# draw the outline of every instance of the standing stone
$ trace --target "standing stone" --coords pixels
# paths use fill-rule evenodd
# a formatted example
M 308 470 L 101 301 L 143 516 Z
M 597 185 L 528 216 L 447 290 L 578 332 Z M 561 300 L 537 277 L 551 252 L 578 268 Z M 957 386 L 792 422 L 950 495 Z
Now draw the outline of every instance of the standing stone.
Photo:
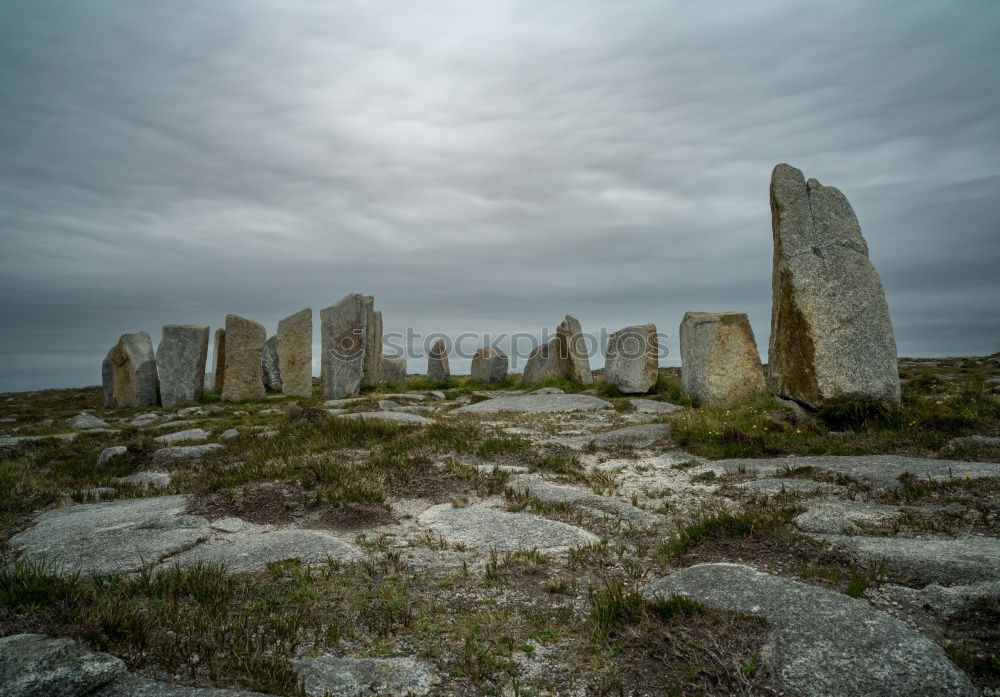
M 778 164 L 773 171 L 770 188 L 774 248 L 772 286 L 773 297 L 770 340 L 768 387 L 774 394 L 816 408 L 831 399 L 900 402 L 900 392 L 896 348 L 882 283 L 869 259 L 867 247 L 854 211 L 845 197 L 837 188 L 823 186 L 813 178 L 806 182 L 801 171 L 786 164 Z
M 266 329 L 258 323 L 229 313 L 226 317 L 225 342 L 225 376 L 221 400 L 229 402 L 262 399 L 265 394 L 261 373 L 261 359 L 266 338 Z
M 156 358 L 160 383 L 160 398 L 163 407 L 170 408 L 201 401 L 203 394 L 209 335 L 209 327 L 190 325 L 164 325 L 161 341 L 157 349 Z
M 609 338 L 605 359 L 604 382 L 615 385 L 623 394 L 644 394 L 656 383 L 658 372 L 658 342 L 655 324 L 646 324 L 627 327 L 612 334 Z
M 557 335 L 560 341 L 559 345 L 563 366 L 563 371 L 570 380 L 586 385 L 593 385 L 593 378 L 589 362 L 586 340 L 583 335 L 580 323 L 576 318 L 566 314 L 564 321 L 557 327 Z
M 558 334 L 548 341 L 536 347 L 530 353 L 522 374 L 522 383 L 528 384 L 542 382 L 546 380 L 565 377 L 565 364 L 560 353 L 561 343 Z
M 383 356 L 381 362 L 381 382 L 394 385 L 405 382 L 407 374 L 407 364 L 405 356 Z
M 371 295 L 365 297 L 367 322 L 365 348 L 364 373 L 361 386 L 373 386 L 378 384 L 381 378 L 382 340 L 383 332 L 381 311 L 374 310 L 374 299 Z
M 339 399 L 358 394 L 364 374 L 367 335 L 366 297 L 359 293 L 351 293 L 335 304 L 321 311 L 321 378 L 324 400 Z
M 215 333 L 213 371 L 213 387 L 212 391 L 216 394 L 221 394 L 224 386 L 225 370 L 225 345 L 226 333 L 224 328 L 218 328 Z
M 141 331 L 136 333 L 122 335 L 111 353 L 112 371 L 112 406 L 121 407 L 134 407 L 155 406 L 157 402 L 157 366 L 149 332 Z
M 509 360 L 507 354 L 495 347 L 484 347 L 477 350 L 472 360 L 471 371 L 471 377 L 473 381 L 486 383 L 493 382 L 502 382 L 507 376 Z
M 113 405 L 113 388 L 114 368 L 113 357 L 116 347 L 111 347 L 102 363 L 102 378 L 103 404 L 105 408 L 109 407 Z
M 450 377 L 450 370 L 446 347 L 443 339 L 437 339 L 428 354 L 427 379 L 432 382 L 437 383 L 445 383 L 449 381 Z
M 753 332 L 746 313 L 733 312 L 717 313 L 687 312 L 682 321 L 679 334 L 682 368 L 681 386 L 684 393 L 706 404 L 718 404 L 730 402 L 752 393 L 764 385 L 763 371 Z
M 273 335 L 265 341 L 261 361 L 261 371 L 263 383 L 266 391 L 277 392 L 282 391 L 282 376 L 280 372 L 278 341 L 277 335 Z
M 311 309 L 306 308 L 279 321 L 277 337 L 277 348 L 282 389 L 283 394 L 287 396 L 304 397 L 312 397 L 312 334 L 313 330 Z

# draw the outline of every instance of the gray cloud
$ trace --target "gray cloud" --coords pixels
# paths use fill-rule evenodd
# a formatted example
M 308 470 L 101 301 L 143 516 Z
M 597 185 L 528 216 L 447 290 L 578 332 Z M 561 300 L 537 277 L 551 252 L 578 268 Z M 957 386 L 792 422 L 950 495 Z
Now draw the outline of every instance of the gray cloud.
M 175 322 L 221 323 L 226 312 L 242 313 L 274 329 L 279 318 L 307 305 L 318 310 L 354 290 L 374 294 L 390 331 L 538 331 L 572 312 L 591 330 L 649 321 L 674 334 L 684 310 L 746 310 L 766 350 L 770 297 L 769 172 L 783 160 L 849 195 L 886 286 L 901 354 L 982 353 L 1000 350 L 999 212 L 994 202 L 1000 178 L 999 6 L 991 2 L 757 2 L 726 6 L 684 2 L 349 3 L 236 1 L 205 3 L 15 1 L 6 4 L 0 28 L 0 320 L 0 391 L 97 383 L 102 355 L 119 334 Z

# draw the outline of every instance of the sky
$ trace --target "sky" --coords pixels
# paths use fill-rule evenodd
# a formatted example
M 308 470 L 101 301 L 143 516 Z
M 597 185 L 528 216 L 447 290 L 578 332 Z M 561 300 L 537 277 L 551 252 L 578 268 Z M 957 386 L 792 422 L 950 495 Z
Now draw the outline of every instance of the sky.
M 886 291 L 900 355 L 981 355 L 1000 351 L 1000 7 L 995 0 L 839 2 L 632 0 L 453 2 L 189 0 L 6 0 L 0 17 L 0 392 L 99 384 L 102 358 L 121 333 L 147 330 L 158 344 L 164 323 L 223 325 L 227 312 L 255 319 L 274 334 L 279 318 L 312 306 L 318 354 L 318 312 L 352 291 L 374 295 L 388 333 L 542 333 L 571 313 L 590 334 L 651 321 L 667 336 L 664 365 L 679 365 L 676 333 L 684 311 L 747 311 L 765 360 L 770 320 L 771 232 L 768 187 L 772 167 L 785 161 L 846 194 L 855 210 Z M 452 372 L 468 372 L 468 360 L 452 357 Z M 423 372 L 424 360 L 411 357 L 409 371 Z

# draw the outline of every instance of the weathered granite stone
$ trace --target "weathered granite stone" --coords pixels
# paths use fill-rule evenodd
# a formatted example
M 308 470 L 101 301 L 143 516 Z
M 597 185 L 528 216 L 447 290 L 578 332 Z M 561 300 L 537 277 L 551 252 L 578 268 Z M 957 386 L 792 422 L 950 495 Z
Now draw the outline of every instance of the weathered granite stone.
M 532 350 L 525 364 L 522 374 L 522 383 L 529 384 L 565 377 L 565 363 L 560 353 L 562 345 L 558 334 L 546 342 L 540 344 Z
M 183 442 L 187 442 L 200 440 L 204 440 L 211 435 L 202 429 L 196 428 L 194 429 L 189 429 L 160 436 L 154 439 L 158 444 L 171 444 Z
M 93 694 L 97 690 L 125 674 L 126 666 L 122 660 L 108 654 L 92 652 L 68 638 L 55 639 L 36 634 L 19 634 L 0 638 L 0 695 L 7 697 L 80 697 Z
M 477 413 L 483 414 L 507 412 L 522 413 L 549 413 L 587 411 L 595 411 L 614 408 L 612 403 L 594 396 L 577 394 L 540 394 L 496 398 L 460 407 L 448 413 L 454 414 Z
M 588 346 L 579 321 L 570 315 L 566 315 L 564 321 L 557 327 L 557 334 L 560 344 L 559 348 L 563 366 L 562 372 L 571 380 L 586 385 L 593 384 L 593 378 L 589 362 Z
M 335 304 L 321 311 L 321 377 L 323 398 L 328 400 L 344 398 L 358 393 L 364 375 L 367 335 L 367 314 L 365 297 L 359 293 L 351 293 Z
M 407 365 L 405 356 L 387 356 L 383 355 L 381 362 L 381 382 L 391 385 L 397 385 L 405 382 L 407 374 Z
M 772 671 L 779 692 L 804 697 L 923 697 L 928 694 L 943 697 L 971 697 L 977 693 L 965 675 L 949 661 L 940 645 L 910 629 L 905 623 L 846 595 L 762 572 L 739 564 L 718 563 L 693 566 L 647 584 L 642 592 L 650 598 L 667 598 L 677 593 L 713 607 L 754 615 L 767 619 L 767 637 L 762 654 Z
M 195 566 L 222 566 L 229 574 L 264 569 L 268 564 L 288 559 L 297 559 L 306 564 L 322 563 L 331 560 L 346 561 L 355 559 L 360 555 L 354 546 L 325 531 L 306 529 L 280 529 L 272 531 L 250 531 L 228 540 L 217 540 L 196 546 L 169 558 L 160 568 Z
M 363 370 L 362 386 L 373 386 L 379 383 L 381 376 L 382 342 L 382 313 L 374 309 L 374 296 L 365 296 L 366 327 L 365 354 Z
M 225 375 L 221 400 L 230 402 L 260 399 L 266 396 L 261 373 L 261 361 L 266 335 L 265 328 L 258 323 L 230 313 L 226 318 L 225 361 Z
M 119 478 L 118 481 L 146 488 L 156 488 L 168 486 L 171 480 L 171 476 L 169 473 L 150 471 L 140 471 L 124 477 Z
M 261 357 L 261 375 L 265 390 L 268 392 L 282 392 L 282 377 L 280 371 L 280 366 L 278 346 L 278 339 L 276 335 L 273 335 L 265 341 Z
M 398 411 L 380 411 L 376 412 L 359 412 L 338 416 L 343 419 L 403 424 L 427 425 L 433 423 L 433 420 L 411 413 Z
M 682 367 L 681 387 L 684 393 L 710 405 L 728 403 L 750 394 L 764 386 L 764 376 L 753 332 L 746 314 L 733 312 L 718 313 L 686 312 L 680 327 L 679 336 Z
M 506 379 L 509 359 L 506 353 L 494 347 L 484 347 L 477 350 L 472 360 L 471 369 L 471 379 L 476 382 L 500 382 Z
M 615 385 L 623 394 L 644 394 L 656 383 L 658 372 L 658 340 L 655 324 L 647 324 L 627 327 L 612 334 L 609 338 L 605 359 L 604 382 Z
M 155 406 L 157 402 L 157 367 L 150 336 L 146 331 L 122 335 L 111 353 L 113 377 L 112 406 L 123 407 L 132 407 Z
M 69 427 L 75 430 L 79 430 L 99 428 L 108 428 L 109 424 L 101 419 L 88 413 L 80 413 L 72 418 L 69 422 Z
M 441 504 L 430 508 L 420 515 L 419 520 L 448 541 L 485 549 L 495 549 L 500 552 L 534 549 L 542 551 L 561 551 L 574 547 L 597 542 L 599 538 L 582 528 L 528 514 L 514 513 L 478 506 L 456 508 L 449 504 Z
M 768 387 L 775 394 L 815 408 L 832 399 L 899 402 L 900 394 L 896 347 L 882 284 L 868 256 L 868 249 L 854 211 L 844 195 L 834 187 L 825 187 L 813 178 L 806 182 L 801 171 L 784 163 L 774 167 L 770 188 L 774 248 L 772 286 L 773 297 L 769 359 Z
M 404 695 L 411 697 L 423 697 L 441 680 L 428 665 L 409 657 L 373 658 L 343 658 L 331 656 L 323 656 L 315 658 L 304 658 L 291 661 L 293 667 L 302 679 L 306 697 L 394 697 Z
M 555 443 L 576 449 L 591 448 L 609 449 L 622 448 L 647 448 L 669 436 L 671 431 L 670 424 L 650 423 L 639 425 L 629 426 L 600 433 L 558 437 L 548 439 L 544 442 Z
M 102 382 L 103 406 L 107 408 L 113 406 L 113 399 L 114 389 L 113 385 L 114 373 L 114 366 L 113 357 L 117 346 L 110 348 L 102 363 Z
M 119 445 L 106 448 L 99 455 L 97 464 L 99 468 L 103 467 L 112 460 L 126 454 L 128 452 L 126 446 Z
M 209 327 L 192 325 L 164 325 L 161 341 L 157 349 L 156 358 L 160 387 L 160 395 L 162 407 L 171 408 L 194 402 L 202 401 L 209 335 Z
M 656 401 L 648 399 L 633 398 L 629 400 L 638 413 L 647 414 L 666 414 L 684 410 L 684 407 L 667 402 Z
M 431 382 L 438 383 L 446 383 L 450 378 L 450 369 L 446 346 L 443 339 L 437 339 L 428 353 L 427 379 Z
M 225 356 L 226 334 L 224 328 L 218 328 L 215 333 L 214 348 L 213 373 L 213 393 L 221 395 L 224 386 L 225 372 Z
M 298 397 L 312 397 L 312 338 L 313 330 L 311 309 L 307 308 L 278 321 L 277 350 L 282 391 L 284 395 Z
M 206 455 L 213 451 L 224 447 L 220 444 L 214 443 L 191 446 L 171 446 L 158 449 L 153 454 L 151 462 L 152 466 L 156 467 L 160 467 L 179 462 L 198 462 Z

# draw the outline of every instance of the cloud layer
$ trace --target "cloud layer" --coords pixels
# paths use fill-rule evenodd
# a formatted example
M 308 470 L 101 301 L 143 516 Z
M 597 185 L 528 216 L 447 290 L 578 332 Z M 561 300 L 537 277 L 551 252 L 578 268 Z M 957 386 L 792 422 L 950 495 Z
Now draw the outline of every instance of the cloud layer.
M 854 205 L 887 293 L 901 355 L 970 354 L 1000 351 L 1000 211 L 995 203 L 1000 180 L 1000 6 L 992 2 L 762 2 L 733 4 L 661 2 L 344 3 L 234 0 L 205 3 L 17 0 L 5 6 L 0 39 L 0 391 L 96 384 L 103 354 L 122 332 L 147 329 L 157 343 L 163 323 L 222 324 L 227 311 L 257 319 L 273 333 L 279 318 L 309 305 L 317 311 L 353 290 L 375 295 L 389 332 L 539 332 L 572 312 L 590 331 L 652 321 L 673 335 L 685 310 L 747 310 L 763 352 L 769 323 L 771 234 L 767 190 L 772 165 L 783 160 L 844 191 Z

